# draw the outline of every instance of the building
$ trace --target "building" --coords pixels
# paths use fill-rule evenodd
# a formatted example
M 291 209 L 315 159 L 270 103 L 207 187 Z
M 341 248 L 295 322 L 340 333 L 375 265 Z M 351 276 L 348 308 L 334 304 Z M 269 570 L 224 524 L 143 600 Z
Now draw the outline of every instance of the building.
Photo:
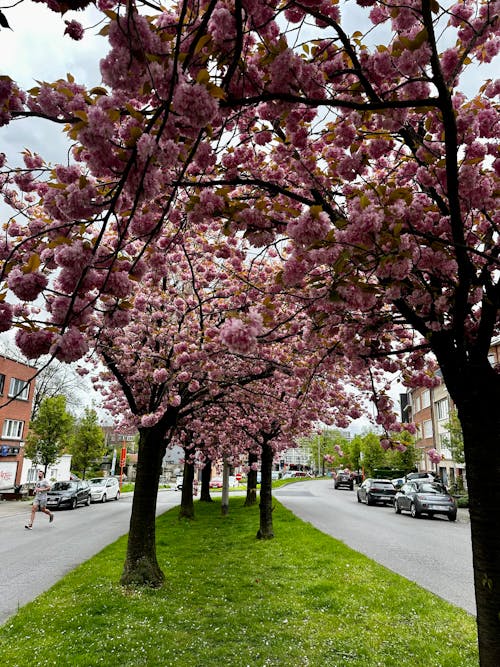
M 35 384 L 34 376 L 37 370 L 33 367 L 0 354 L 0 491 L 13 490 L 24 482 L 23 476 L 24 444 L 30 422 Z
M 445 485 L 453 485 L 460 477 L 465 484 L 465 464 L 454 460 L 451 452 L 448 447 L 449 437 L 449 432 L 446 427 L 450 420 L 450 414 L 453 404 L 443 381 L 437 387 L 429 388 L 418 388 L 409 391 L 406 399 L 405 422 L 410 416 L 410 421 L 414 423 L 416 428 L 416 436 L 415 445 L 420 455 L 420 460 L 417 465 L 420 471 L 433 471 L 438 472 Z M 442 461 L 436 464 L 430 461 L 428 451 L 434 448 L 441 456 Z
M 439 473 L 445 484 L 451 485 L 460 480 L 466 488 L 466 468 L 465 463 L 454 461 L 447 445 L 449 441 L 449 433 L 446 427 L 450 420 L 450 413 L 454 406 L 443 380 L 439 370 L 438 375 L 441 379 L 440 384 L 433 388 L 417 388 L 400 395 L 402 422 L 413 422 L 417 430 L 415 445 L 420 452 L 419 470 L 426 471 L 433 470 Z M 488 356 L 490 362 L 492 366 L 500 367 L 500 336 L 492 340 Z M 429 449 L 434 449 L 441 454 L 441 462 L 433 465 L 429 459 L 428 454 Z

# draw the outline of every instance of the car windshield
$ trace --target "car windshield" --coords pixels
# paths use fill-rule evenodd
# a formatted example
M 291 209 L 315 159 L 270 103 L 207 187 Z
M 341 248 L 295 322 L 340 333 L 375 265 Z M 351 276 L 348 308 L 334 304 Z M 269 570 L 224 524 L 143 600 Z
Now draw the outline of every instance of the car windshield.
M 447 493 L 446 489 L 439 483 L 424 482 L 418 484 L 418 490 L 425 493 L 432 494 L 442 494 Z
M 52 487 L 52 491 L 65 491 L 70 490 L 75 488 L 75 483 L 70 481 L 60 481 L 55 483 Z
M 105 480 L 101 478 L 96 478 L 89 480 L 89 481 L 91 485 L 94 485 L 101 486 L 105 484 Z

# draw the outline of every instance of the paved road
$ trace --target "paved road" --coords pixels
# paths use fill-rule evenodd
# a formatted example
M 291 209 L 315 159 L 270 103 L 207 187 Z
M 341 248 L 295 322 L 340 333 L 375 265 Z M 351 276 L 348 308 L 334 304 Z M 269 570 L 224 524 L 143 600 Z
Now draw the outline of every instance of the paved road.
M 473 580 L 471 539 L 469 522 L 465 519 L 467 513 L 459 512 L 459 520 L 453 524 L 445 517 L 413 519 L 407 514 L 396 515 L 391 507 L 381 506 L 369 506 L 357 503 L 356 492 L 342 489 L 334 490 L 332 481 L 318 481 L 294 483 L 275 490 L 275 497 L 285 506 L 301 518 L 360 552 L 472 614 L 476 611 Z
M 49 525 L 47 516 L 38 512 L 32 532 L 23 528 L 29 516 L 30 504 L 22 502 L 8 502 L 0 510 L 0 561 L 2 571 L 0 577 L 0 626 L 21 607 L 48 589 L 76 566 L 87 560 L 128 531 L 131 511 L 132 494 L 125 494 L 118 502 L 112 501 L 105 504 L 93 504 L 89 507 L 83 506 L 73 510 L 55 511 L 55 521 Z M 180 492 L 164 490 L 158 494 L 157 515 L 180 503 Z

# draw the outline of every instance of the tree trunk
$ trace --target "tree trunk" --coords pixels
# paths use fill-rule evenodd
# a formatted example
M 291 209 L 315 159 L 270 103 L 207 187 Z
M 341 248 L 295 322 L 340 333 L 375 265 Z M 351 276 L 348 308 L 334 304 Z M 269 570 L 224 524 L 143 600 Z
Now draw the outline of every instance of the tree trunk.
M 245 506 L 252 506 L 256 503 L 257 497 L 257 471 L 253 469 L 252 465 L 258 462 L 258 455 L 254 452 L 249 452 L 248 463 L 249 469 L 247 477 L 247 491 L 246 495 Z
M 194 465 L 188 462 L 188 453 L 186 452 L 184 467 L 181 503 L 180 507 L 179 518 L 187 518 L 191 519 L 194 518 L 193 484 L 194 480 Z
M 224 460 L 223 469 L 223 484 L 222 488 L 221 509 L 222 515 L 225 516 L 229 513 L 229 477 L 230 467 L 228 463 Z
M 200 502 L 213 502 L 210 494 L 210 483 L 212 467 L 211 461 L 207 459 L 206 463 L 202 470 L 201 477 L 201 483 Z
M 273 524 L 272 519 L 272 473 L 273 451 L 270 445 L 265 442 L 262 446 L 261 469 L 260 510 L 260 526 L 257 535 L 257 539 L 270 539 L 274 538 Z
M 121 580 L 121 584 L 159 587 L 164 580 L 164 575 L 157 562 L 155 533 L 156 511 L 157 496 L 163 456 L 166 448 L 164 440 L 164 430 L 158 426 L 146 429 L 140 429 L 137 469 L 128 540 L 127 553 Z
M 450 394 L 456 405 L 463 431 L 472 543 L 480 667 L 498 667 L 500 663 L 500 533 L 495 522 L 500 514 L 500 491 L 498 483 L 500 476 L 500 378 L 487 361 L 474 364 L 470 357 L 460 365 L 449 354 L 438 360 Z

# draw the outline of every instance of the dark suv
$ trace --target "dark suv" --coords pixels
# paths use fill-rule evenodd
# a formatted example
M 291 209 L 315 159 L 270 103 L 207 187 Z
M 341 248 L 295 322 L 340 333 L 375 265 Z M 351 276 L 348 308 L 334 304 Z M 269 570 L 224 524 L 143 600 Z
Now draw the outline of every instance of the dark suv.
M 347 487 L 352 491 L 354 487 L 354 481 L 350 472 L 341 471 L 337 473 L 334 484 L 335 490 L 343 486 Z

